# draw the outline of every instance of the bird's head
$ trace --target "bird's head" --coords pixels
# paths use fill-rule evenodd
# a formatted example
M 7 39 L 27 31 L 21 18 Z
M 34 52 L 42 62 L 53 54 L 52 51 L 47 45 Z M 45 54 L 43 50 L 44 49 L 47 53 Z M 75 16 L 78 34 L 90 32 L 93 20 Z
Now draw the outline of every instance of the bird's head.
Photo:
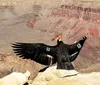
M 56 40 L 58 42 L 62 40 L 62 36 L 60 35 L 55 36 L 53 39 L 52 37 L 52 41 Z
M 61 35 L 57 35 L 55 39 L 57 41 L 61 41 L 62 40 L 62 36 Z

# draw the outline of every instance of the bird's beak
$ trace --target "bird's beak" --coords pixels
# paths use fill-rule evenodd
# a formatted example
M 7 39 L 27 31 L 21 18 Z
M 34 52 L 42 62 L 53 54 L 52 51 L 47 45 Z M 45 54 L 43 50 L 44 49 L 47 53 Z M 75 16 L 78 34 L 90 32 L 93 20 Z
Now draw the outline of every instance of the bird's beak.
M 59 34 L 56 38 L 56 42 L 57 40 L 61 41 L 62 36 L 60 35 Z
M 63 36 L 60 35 L 56 36 L 56 37 L 51 39 L 53 42 L 54 40 L 59 41 L 57 40 L 61 41 L 62 37 Z

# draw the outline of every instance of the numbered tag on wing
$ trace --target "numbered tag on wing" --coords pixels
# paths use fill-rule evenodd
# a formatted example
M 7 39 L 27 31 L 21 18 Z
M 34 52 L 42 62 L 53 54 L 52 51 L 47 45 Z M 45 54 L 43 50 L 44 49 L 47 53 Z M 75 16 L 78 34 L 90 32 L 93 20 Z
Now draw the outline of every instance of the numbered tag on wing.
M 82 47 L 80 43 L 77 44 L 78 49 L 80 49 Z
M 50 48 L 48 47 L 47 46 L 46 51 L 50 51 Z

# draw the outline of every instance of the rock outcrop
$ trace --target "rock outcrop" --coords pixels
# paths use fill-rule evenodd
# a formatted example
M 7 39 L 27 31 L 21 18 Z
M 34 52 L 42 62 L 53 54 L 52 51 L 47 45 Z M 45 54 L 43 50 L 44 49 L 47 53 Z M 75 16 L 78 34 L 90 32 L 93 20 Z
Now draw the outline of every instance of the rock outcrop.
M 34 80 L 32 84 L 33 85 L 42 85 L 40 84 L 45 85 L 100 85 L 100 80 L 99 82 L 100 78 L 100 72 L 94 72 L 86 74 L 84 73 L 80 73 L 74 70 L 68 70 L 70 71 L 66 70 L 58 70 L 57 71 L 56 66 L 48 68 L 45 72 L 41 73 L 38 74 L 38 75 Z
M 30 72 L 28 71 L 24 72 L 26 73 L 17 72 L 13 72 L 10 74 L 0 79 L 0 85 L 23 85 L 28 82 L 28 79 L 30 75 Z
M 24 60 L 20 58 L 17 56 L 13 56 L 10 54 L 0 54 L 0 78 L 1 78 L 13 72 L 22 72 L 22 73 L 27 71 L 28 69 L 30 71 L 31 75 L 30 74 L 30 79 L 34 79 L 34 78 L 37 74 L 41 66 L 42 65 L 37 64 L 33 61 L 29 60 Z
M 100 85 L 100 80 L 99 82 L 100 76 L 100 72 L 91 72 L 93 73 L 85 74 L 78 74 L 77 76 L 73 76 L 68 78 L 69 77 L 65 78 L 60 79 L 62 78 L 59 79 L 55 79 L 49 82 L 47 85 L 62 85 L 60 84 L 64 85 L 68 84 L 66 85 Z M 34 84 L 33 83 L 33 85 L 34 85 Z

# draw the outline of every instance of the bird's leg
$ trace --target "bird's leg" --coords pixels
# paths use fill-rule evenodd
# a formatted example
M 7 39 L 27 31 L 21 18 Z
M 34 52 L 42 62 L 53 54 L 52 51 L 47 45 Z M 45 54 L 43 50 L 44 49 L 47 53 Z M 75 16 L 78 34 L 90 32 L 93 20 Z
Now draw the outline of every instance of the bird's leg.
M 71 62 L 58 62 L 57 65 L 57 69 L 61 69 L 68 70 L 73 70 L 74 68 L 74 67 Z
M 65 62 L 65 67 L 66 65 L 65 69 L 69 70 L 73 70 L 74 68 L 74 67 L 71 62 Z
M 74 68 L 74 67 L 71 62 L 70 59 L 70 55 L 67 55 L 65 58 L 67 59 L 63 62 L 65 65 L 65 69 L 69 70 L 73 70 Z
M 71 57 L 68 55 L 67 56 L 63 55 L 62 56 L 58 61 L 57 64 L 57 69 L 62 69 L 69 70 L 73 70 L 74 68 L 74 67 L 71 62 L 69 58 Z

